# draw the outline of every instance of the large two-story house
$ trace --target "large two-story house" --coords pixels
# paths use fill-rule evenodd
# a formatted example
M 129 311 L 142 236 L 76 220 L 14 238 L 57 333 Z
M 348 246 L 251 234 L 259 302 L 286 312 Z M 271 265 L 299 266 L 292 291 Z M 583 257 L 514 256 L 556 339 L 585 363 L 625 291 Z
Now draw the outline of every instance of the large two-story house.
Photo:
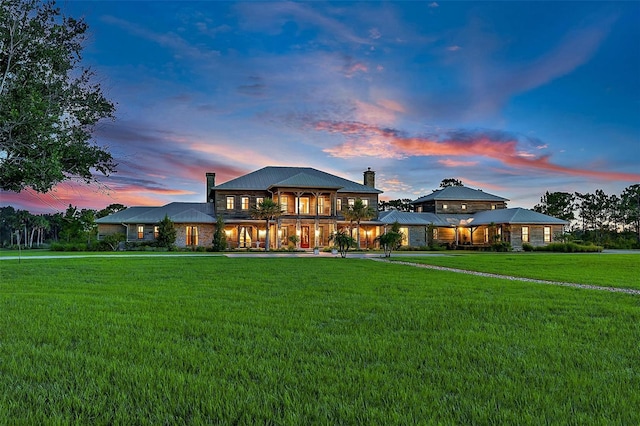
M 217 217 L 223 218 L 229 248 L 264 248 L 268 231 L 271 248 L 278 248 L 293 244 L 302 249 L 330 246 L 330 235 L 338 230 L 348 228 L 356 239 L 356 227 L 344 219 L 343 210 L 359 199 L 376 210 L 381 191 L 375 188 L 375 171 L 365 170 L 362 184 L 312 168 L 304 167 L 266 167 L 217 185 L 214 173 L 206 173 L 206 203 L 171 203 L 161 207 L 132 207 L 97 220 L 100 236 L 120 232 L 126 234 L 127 241 L 148 242 L 157 239 L 158 224 L 166 215 L 174 222 L 177 232 L 176 245 L 181 246 L 211 246 Z M 522 208 L 507 208 L 507 199 L 478 190 L 462 186 L 452 186 L 437 190 L 412 202 L 415 212 L 386 211 L 369 220 L 361 222 L 359 227 L 361 247 L 368 248 L 376 246 L 375 239 L 397 220 L 404 236 L 402 244 L 408 246 L 425 246 L 435 242 L 454 247 L 486 246 L 498 241 L 509 242 L 515 250 L 522 249 L 522 244 L 545 245 L 553 241 L 556 235 L 562 232 L 565 221 Z M 270 198 L 280 205 L 283 214 L 266 229 L 266 221 L 252 217 L 251 211 L 266 198 Z

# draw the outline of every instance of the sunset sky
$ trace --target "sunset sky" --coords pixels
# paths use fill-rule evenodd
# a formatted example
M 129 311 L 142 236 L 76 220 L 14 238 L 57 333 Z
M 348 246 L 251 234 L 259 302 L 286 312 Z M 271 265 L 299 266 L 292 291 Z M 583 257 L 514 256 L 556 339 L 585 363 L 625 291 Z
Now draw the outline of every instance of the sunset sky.
M 117 120 L 99 125 L 95 141 L 109 148 L 119 165 L 117 173 L 95 185 L 63 183 L 50 194 L 0 192 L 0 204 L 41 213 L 63 211 L 68 204 L 99 209 L 113 203 L 133 205 L 161 205 L 174 201 L 205 201 L 205 172 L 215 172 L 217 184 L 268 165 L 314 167 L 361 183 L 363 171 L 371 166 L 383 199 L 417 198 L 436 189 L 443 178 L 458 178 L 468 186 L 511 199 L 509 206 L 532 208 L 546 191 L 592 192 L 598 189 L 618 196 L 629 185 L 640 182 L 640 2 L 361 2 L 276 2 L 68 1 L 57 2 L 69 16 L 84 16 L 92 33 L 84 52 L 84 62 L 95 70 L 107 97 L 117 103 Z

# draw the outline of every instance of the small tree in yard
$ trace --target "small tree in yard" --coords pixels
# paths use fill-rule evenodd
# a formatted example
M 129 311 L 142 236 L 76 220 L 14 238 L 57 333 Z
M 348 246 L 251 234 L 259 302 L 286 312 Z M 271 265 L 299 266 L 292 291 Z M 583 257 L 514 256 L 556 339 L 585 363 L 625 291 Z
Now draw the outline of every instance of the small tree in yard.
M 279 204 L 274 201 L 270 198 L 266 198 L 251 211 L 251 215 L 253 218 L 265 220 L 266 224 L 265 225 L 266 234 L 265 235 L 265 251 L 269 251 L 270 245 L 270 234 L 269 230 L 271 221 L 276 219 L 282 215 L 282 210 Z
M 101 240 L 110 247 L 113 251 L 117 251 L 119 247 L 120 243 L 126 240 L 126 235 L 123 233 L 117 233 L 115 234 L 111 234 L 106 236 Z
M 397 221 L 392 224 L 392 228 L 376 238 L 379 242 L 384 251 L 384 256 L 388 258 L 391 256 L 391 251 L 399 247 L 402 240 L 403 235 L 400 231 L 400 226 Z
M 330 236 L 329 241 L 334 241 L 334 243 L 338 248 L 339 251 L 342 258 L 345 258 L 348 250 L 350 247 L 355 245 L 356 243 L 355 239 L 347 232 L 343 230 L 339 230 Z
M 158 231 L 158 236 L 156 240 L 157 247 L 164 247 L 170 250 L 174 247 L 176 239 L 176 231 L 173 222 L 165 215 L 164 219 L 159 222 Z
M 227 247 L 226 235 L 224 229 L 225 224 L 222 216 L 218 216 L 216 223 L 216 229 L 213 236 L 213 241 L 212 245 L 213 251 L 224 251 Z

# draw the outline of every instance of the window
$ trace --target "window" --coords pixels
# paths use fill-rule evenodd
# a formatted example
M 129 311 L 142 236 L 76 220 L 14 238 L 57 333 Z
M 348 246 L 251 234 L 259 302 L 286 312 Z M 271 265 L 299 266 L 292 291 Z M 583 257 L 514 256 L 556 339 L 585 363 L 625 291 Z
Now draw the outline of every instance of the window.
M 257 207 L 264 202 L 264 198 L 262 197 L 257 197 L 256 200 L 256 205 Z
M 143 239 L 144 237 L 144 225 L 138 225 L 137 228 L 138 239 Z
M 233 210 L 235 207 L 235 197 L 233 196 L 227 196 L 226 199 L 226 209 L 229 210 Z
M 523 226 L 522 229 L 522 242 L 529 242 L 529 227 L 527 226 Z
M 448 207 L 448 205 L 447 204 L 443 204 L 442 207 L 445 211 Z
M 363 199 L 361 200 L 364 206 L 367 207 L 369 206 L 369 200 L 367 199 Z
M 198 245 L 198 230 L 197 226 L 187 226 L 186 229 L 186 245 L 189 246 L 193 246 Z
M 320 214 L 324 214 L 324 211 L 325 201 L 324 197 L 318 197 L 317 200 L 317 213 Z
M 248 210 L 249 208 L 249 197 L 241 197 L 241 209 L 244 210 Z
M 348 198 L 348 205 L 349 207 L 353 207 L 355 203 L 355 199 L 353 198 Z
M 159 235 L 159 226 L 154 226 L 154 238 L 157 239 Z
M 405 227 L 401 227 L 400 230 L 399 230 L 402 235 L 401 245 L 404 246 L 408 246 L 409 244 L 408 235 L 409 237 L 409 229 Z
M 467 208 L 467 204 L 462 204 L 461 207 L 462 210 L 466 210 Z
M 551 242 L 551 227 L 547 226 L 545 226 L 544 229 L 544 242 L 546 243 Z
M 342 200 L 341 198 L 337 198 L 336 201 L 336 208 L 339 213 L 342 209 Z
M 438 228 L 433 228 L 432 232 L 432 236 L 433 240 L 437 240 L 438 238 Z
M 494 204 L 491 205 L 491 210 L 495 210 L 496 209 L 496 205 Z
M 284 212 L 288 212 L 288 196 L 284 195 L 281 195 L 280 198 L 279 203 L 280 201 L 281 210 Z
M 295 211 L 296 213 L 305 214 L 309 214 L 309 197 L 296 197 L 296 202 Z
M 484 243 L 488 243 L 489 241 L 489 228 L 484 228 Z

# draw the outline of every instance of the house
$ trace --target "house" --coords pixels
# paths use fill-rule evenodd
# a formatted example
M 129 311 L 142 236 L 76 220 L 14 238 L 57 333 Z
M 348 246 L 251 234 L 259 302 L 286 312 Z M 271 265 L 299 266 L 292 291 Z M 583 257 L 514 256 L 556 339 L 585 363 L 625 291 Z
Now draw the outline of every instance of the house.
M 127 241 L 150 242 L 157 238 L 158 224 L 166 215 L 174 222 L 177 232 L 176 245 L 181 246 L 211 246 L 217 217 L 223 218 L 228 248 L 264 248 L 268 231 L 271 248 L 287 247 L 293 240 L 300 249 L 330 246 L 330 235 L 340 229 L 350 229 L 354 239 L 357 229 L 344 218 L 343 210 L 359 199 L 377 211 L 380 190 L 375 188 L 375 171 L 365 170 L 362 184 L 309 167 L 281 167 L 269 166 L 217 185 L 215 181 L 215 173 L 206 173 L 206 203 L 172 203 L 159 207 L 132 207 L 97 220 L 99 237 L 120 232 L 126 235 Z M 361 247 L 367 248 L 376 246 L 375 239 L 396 221 L 401 225 L 404 246 L 425 246 L 432 243 L 445 244 L 451 247 L 475 247 L 488 246 L 495 242 L 509 242 L 516 251 L 522 249 L 522 244 L 545 245 L 553 241 L 568 222 L 522 208 L 507 208 L 508 199 L 464 186 L 449 186 L 413 201 L 415 212 L 386 211 L 378 213 L 377 217 L 361 222 L 359 227 Z M 251 211 L 266 198 L 271 198 L 281 206 L 282 215 L 266 229 L 266 220 L 252 218 Z
M 480 247 L 489 246 L 496 242 L 508 242 L 514 250 L 522 250 L 523 243 L 539 246 L 551 243 L 557 235 L 561 233 L 568 222 L 523 208 L 507 208 L 508 199 L 464 186 L 450 186 L 433 192 L 412 202 L 415 212 L 400 212 L 394 211 L 382 212 L 378 219 L 387 226 L 397 221 L 400 225 L 403 236 L 403 245 L 420 247 L 432 244 L 445 244 L 450 247 Z

